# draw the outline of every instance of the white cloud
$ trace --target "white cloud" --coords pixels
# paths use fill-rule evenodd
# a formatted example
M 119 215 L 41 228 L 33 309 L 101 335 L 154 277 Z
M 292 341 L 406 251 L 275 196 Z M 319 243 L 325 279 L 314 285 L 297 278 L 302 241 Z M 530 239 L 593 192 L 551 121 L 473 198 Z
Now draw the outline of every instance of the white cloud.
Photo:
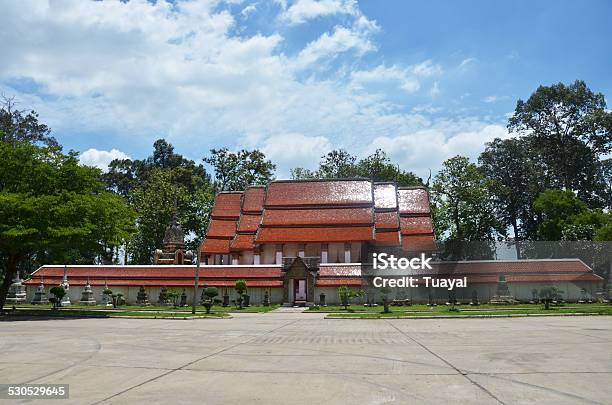
M 403 167 L 409 168 L 421 176 L 427 177 L 430 169 L 435 173 L 440 168 L 443 161 L 453 156 L 460 155 L 466 156 L 475 162 L 479 154 L 483 151 L 485 143 L 497 138 L 505 139 L 509 137 L 508 131 L 504 126 L 496 124 L 487 124 L 473 119 L 442 120 L 426 128 L 396 136 L 382 136 L 374 139 L 370 148 L 371 152 L 379 147 L 385 150 Z
M 458 66 L 459 69 L 463 69 L 468 67 L 470 65 L 474 64 L 476 61 L 476 59 L 471 57 L 469 58 L 463 59 Z
M 413 65 L 410 69 L 413 74 L 417 76 L 427 77 L 435 75 L 438 75 L 442 73 L 442 67 L 438 64 L 434 64 L 432 60 L 427 60 L 414 66 Z
M 254 4 L 250 4 L 242 9 L 241 12 L 242 17 L 247 18 L 253 13 L 257 10 L 257 6 Z
M 509 96 L 501 96 L 491 95 L 483 98 L 482 101 L 486 103 L 494 103 L 500 101 L 505 100 L 509 98 Z
M 115 159 L 129 159 L 130 157 L 126 154 L 119 150 L 113 149 L 109 151 L 103 150 L 98 150 L 94 148 L 90 148 L 79 155 L 79 160 L 81 164 L 89 166 L 94 166 L 106 171 L 111 161 Z
M 333 149 L 331 142 L 326 137 L 322 136 L 309 137 L 302 134 L 294 133 L 289 134 L 276 135 L 266 138 L 263 142 L 262 150 L 266 155 L 269 158 L 280 166 L 280 170 L 279 175 L 286 178 L 289 174 L 287 168 L 300 167 L 304 167 L 312 169 L 316 168 L 321 157 Z
M 4 40 L 0 42 L 0 91 L 8 95 L 15 94 L 21 103 L 40 112 L 42 121 L 50 124 L 56 134 L 101 134 L 126 143 L 120 147 L 125 151 L 134 137 L 141 146 L 163 136 L 179 150 L 196 158 L 212 147 L 226 146 L 231 149 L 261 147 L 279 164 L 279 173 L 287 173 L 291 166 L 316 166 L 321 155 L 333 148 L 344 147 L 359 155 L 366 154 L 373 139 L 380 143 L 397 142 L 399 147 L 412 141 L 417 146 L 426 147 L 429 133 L 436 144 L 445 124 L 428 118 L 417 109 L 407 113 L 405 105 L 396 105 L 387 94 L 369 90 L 368 86 L 380 79 L 393 83 L 411 98 L 426 89 L 434 96 L 439 94 L 438 77 L 444 74 L 442 67 L 429 59 L 412 66 L 379 64 L 372 67 L 360 56 L 376 50 L 374 36 L 380 29 L 376 23 L 363 15 L 355 2 L 336 2 L 352 12 L 335 12 L 343 18 L 330 32 L 324 32 L 301 49 L 287 49 L 281 31 L 242 36 L 240 10 L 233 15 L 216 1 L 178 1 L 174 6 L 161 0 L 154 3 L 145 0 L 89 2 L 66 0 L 60 3 L 25 0 L 5 3 L 0 17 Z M 104 168 L 119 151 L 90 149 L 82 154 L 82 161 Z M 295 21 L 329 14 L 294 9 Z M 21 80 L 34 84 L 36 92 L 19 92 L 12 84 Z M 327 75 L 313 75 L 322 63 L 341 59 L 339 63 L 330 63 Z M 470 130 L 478 132 L 484 124 L 475 122 Z M 433 153 L 428 163 L 435 166 L 438 153 Z M 400 162 L 419 163 L 397 155 Z M 298 2 L 282 8 L 285 13 Z
M 324 58 L 332 58 L 340 54 L 353 49 L 357 55 L 362 55 L 368 52 L 375 50 L 375 46 L 363 33 L 341 26 L 336 26 L 331 34 L 325 33 L 315 40 L 307 44 L 305 48 L 299 53 L 296 59 L 296 66 L 300 68 L 304 68 Z
M 284 9 L 285 9 L 281 15 L 281 19 L 293 24 L 300 24 L 312 19 L 319 17 L 342 14 L 349 15 L 358 15 L 359 13 L 356 0 L 297 0 L 292 5 L 287 8 L 285 4 Z
M 351 75 L 351 81 L 353 86 L 361 89 L 367 84 L 372 84 L 388 82 L 397 82 L 400 88 L 407 93 L 414 93 L 420 89 L 420 78 L 438 74 L 442 72 L 441 66 L 435 65 L 432 61 L 428 60 L 419 64 L 403 68 L 397 65 L 388 66 L 380 65 L 371 70 L 354 71 Z

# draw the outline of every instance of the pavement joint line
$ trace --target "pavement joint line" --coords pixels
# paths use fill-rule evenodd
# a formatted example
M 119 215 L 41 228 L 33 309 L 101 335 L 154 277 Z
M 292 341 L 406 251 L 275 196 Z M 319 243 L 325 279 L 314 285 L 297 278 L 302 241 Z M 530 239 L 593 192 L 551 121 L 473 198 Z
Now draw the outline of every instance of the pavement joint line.
M 500 376 L 494 375 L 488 375 L 489 377 L 498 379 L 506 381 L 510 381 L 517 384 L 526 386 L 535 389 L 542 391 L 549 392 L 565 397 L 571 398 L 571 399 L 584 401 L 591 404 L 604 405 L 603 403 L 586 398 L 581 396 L 551 388 L 516 380 L 511 378 L 505 378 Z
M 442 361 L 457 372 L 465 378 L 472 384 L 477 387 L 499 403 L 503 405 L 507 405 L 503 401 L 496 396 L 480 384 L 475 381 L 469 377 L 467 373 L 459 369 L 451 363 L 436 353 L 431 350 L 425 345 L 408 334 L 400 329 L 395 325 L 388 320 L 385 320 L 387 323 L 401 334 L 407 337 L 418 345 L 425 350 Z
M 244 344 L 247 344 L 258 337 L 267 335 L 287 326 L 289 326 L 299 321 L 299 318 L 266 332 L 261 335 L 254 336 L 246 341 L 240 342 L 202 357 L 189 362 L 179 367 L 170 370 L 157 376 L 135 385 L 91 404 L 92 405 L 97 405 L 123 394 L 129 391 L 159 379 L 180 370 L 185 370 L 185 368 L 195 363 L 214 356 L 223 352 L 227 351 Z

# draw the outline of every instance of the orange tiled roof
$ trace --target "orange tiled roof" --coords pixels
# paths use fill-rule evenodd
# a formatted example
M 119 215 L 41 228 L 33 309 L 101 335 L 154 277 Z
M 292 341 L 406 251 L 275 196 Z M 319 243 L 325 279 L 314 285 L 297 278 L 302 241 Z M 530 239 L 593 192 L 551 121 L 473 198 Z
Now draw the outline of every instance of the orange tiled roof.
M 399 210 L 401 215 L 429 215 L 430 213 L 429 195 L 426 189 L 421 187 L 407 188 L 409 187 L 404 188 L 400 187 L 398 190 Z
M 263 209 L 263 205 L 266 191 L 265 186 L 253 186 L 246 189 L 244 193 L 241 209 L 241 213 L 260 213 Z
M 433 235 L 420 235 L 416 236 L 404 235 L 402 237 L 402 248 L 406 251 L 410 252 L 429 251 L 434 251 L 437 247 Z
M 331 208 L 321 209 L 313 208 L 301 209 L 268 209 L 264 212 L 262 226 L 313 226 L 326 225 L 364 225 L 371 226 L 373 223 L 373 213 L 371 208 Z
M 555 260 L 471 261 L 449 262 L 432 262 L 432 270 L 416 272 L 421 276 L 444 277 L 468 277 L 468 283 L 497 283 L 500 275 L 505 275 L 508 283 L 531 282 L 593 282 L 600 283 L 604 280 L 597 275 L 584 263 L 577 259 L 559 259 Z M 146 266 L 97 265 L 86 266 L 67 266 L 68 281 L 72 285 L 84 285 L 88 282 L 95 286 L 107 285 L 111 286 L 193 286 L 196 266 L 166 266 L 162 265 Z M 248 287 L 282 287 L 283 272 L 280 265 L 236 266 L 201 266 L 200 271 L 200 285 L 232 287 L 237 279 L 246 279 Z M 360 264 L 328 264 L 320 264 L 316 285 L 321 286 L 361 285 L 363 281 Z M 42 280 L 46 286 L 57 285 L 62 281 L 64 266 L 50 265 L 39 267 L 24 284 L 32 286 L 38 285 Z
M 214 219 L 211 223 L 207 233 L 207 237 L 211 238 L 221 238 L 232 239 L 236 232 L 236 220 L 231 219 L 227 220 L 223 219 Z
M 207 237 L 204 241 L 202 248 L 202 253 L 207 254 L 213 254 L 211 253 L 220 254 L 230 254 L 230 245 L 231 239 L 218 239 Z
M 374 193 L 375 209 L 387 209 L 396 210 L 398 205 L 398 200 L 397 191 L 396 187 L 394 183 L 374 183 Z
M 401 244 L 401 236 L 398 230 L 387 231 L 385 230 L 381 231 L 377 230 L 375 236 L 375 240 L 377 245 L 392 246 L 397 246 Z
M 230 218 L 237 219 L 240 214 L 240 210 L 241 200 L 243 192 L 221 192 L 216 195 L 214 204 L 211 215 L 214 218 Z
M 324 206 L 363 205 L 368 206 L 372 204 L 372 184 L 369 180 L 355 179 L 341 180 L 303 181 L 278 181 L 272 182 L 268 185 L 264 207 L 313 206 Z
M 230 251 L 234 251 L 253 250 L 255 246 L 254 243 L 255 235 L 251 233 L 245 234 L 236 234 L 232 241 L 230 245 Z
M 401 231 L 402 235 L 433 235 L 433 228 L 432 221 L 431 217 L 401 217 L 400 220 L 401 227 Z
M 242 213 L 238 222 L 238 227 L 237 231 L 240 233 L 255 233 L 259 227 L 261 219 L 261 213 L 257 214 L 246 214 Z
M 386 212 L 375 212 L 375 218 L 376 230 L 398 230 L 400 226 L 400 222 L 399 217 L 397 211 L 388 211 Z
M 431 226 L 428 192 L 423 188 L 397 188 L 394 183 L 374 183 L 366 179 L 274 181 L 265 186 L 250 187 L 243 192 L 221 193 L 217 195 L 212 213 L 212 220 L 206 237 L 217 241 L 206 241 L 202 252 L 206 254 L 225 253 L 231 251 L 251 250 L 259 243 L 313 243 L 377 241 L 386 245 L 402 246 L 414 249 L 420 246 L 430 247 L 435 243 Z M 421 235 L 430 237 L 401 241 L 403 236 Z M 217 239 L 233 239 L 230 245 Z M 237 229 L 233 228 L 230 220 L 237 220 Z M 239 235 L 254 235 L 254 239 Z M 423 217 L 418 220 L 411 217 Z M 394 232 L 401 229 L 401 233 Z

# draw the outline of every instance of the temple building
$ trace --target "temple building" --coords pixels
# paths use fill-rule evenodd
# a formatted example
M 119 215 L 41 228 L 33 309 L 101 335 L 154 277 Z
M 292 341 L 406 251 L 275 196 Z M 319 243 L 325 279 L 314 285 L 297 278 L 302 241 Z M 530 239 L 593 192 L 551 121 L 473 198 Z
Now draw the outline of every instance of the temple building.
M 362 179 L 343 180 L 273 181 L 266 187 L 251 187 L 243 192 L 226 192 L 218 194 L 212 211 L 211 220 L 201 252 L 204 263 L 218 265 L 229 264 L 236 265 L 281 264 L 284 257 L 318 257 L 321 263 L 359 263 L 363 243 L 368 242 L 381 245 L 402 247 L 406 251 L 432 251 L 436 249 L 427 189 L 421 187 L 407 188 L 397 187 L 392 183 L 376 183 Z
M 323 294 L 327 303 L 338 303 L 337 288 L 344 285 L 364 289 L 369 293 L 360 300 L 380 300 L 380 293 L 372 285 L 372 280 L 361 265 L 368 248 L 393 248 L 406 253 L 422 253 L 434 257 L 437 248 L 434 236 L 428 191 L 422 187 L 397 187 L 393 182 L 377 183 L 367 179 L 273 181 L 265 186 L 254 186 L 238 192 L 222 192 L 216 195 L 206 236 L 199 252 L 200 264 L 200 287 L 213 286 L 221 288 L 221 293 L 235 297 L 234 285 L 237 280 L 246 280 L 251 303 L 261 303 L 267 294 L 272 303 L 291 305 L 310 305 L 320 303 Z M 128 303 L 135 303 L 142 286 L 151 300 L 156 299 L 162 288 L 185 289 L 189 303 L 192 299 L 195 273 L 195 260 L 185 249 L 184 233 L 174 216 L 166 231 L 162 248 L 154 252 L 154 265 L 42 266 L 26 281 L 28 301 L 32 301 L 36 289 L 43 283 L 48 286 L 59 285 L 66 270 L 72 301 L 78 301 L 83 288 L 89 283 L 95 297 L 99 296 L 106 285 L 116 293 L 121 292 Z M 521 301 L 531 301 L 534 290 L 555 286 L 564 292 L 566 300 L 577 300 L 586 294 L 593 297 L 601 288 L 603 280 L 578 258 L 552 260 L 530 260 L 447 262 L 432 262 L 432 269 L 420 272 L 418 276 L 435 278 L 466 277 L 468 288 L 460 288 L 453 293 L 453 298 L 467 302 L 476 295 L 482 303 L 495 297 L 501 279 L 512 296 Z M 446 289 L 425 288 L 421 282 L 417 288 L 396 288 L 391 298 L 409 299 L 414 302 L 447 301 L 450 295 Z

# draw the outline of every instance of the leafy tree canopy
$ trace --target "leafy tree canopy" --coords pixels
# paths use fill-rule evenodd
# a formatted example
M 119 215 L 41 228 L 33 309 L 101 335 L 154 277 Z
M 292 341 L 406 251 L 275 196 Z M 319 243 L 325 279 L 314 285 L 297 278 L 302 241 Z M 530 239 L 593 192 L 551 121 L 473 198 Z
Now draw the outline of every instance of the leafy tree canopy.
M 503 140 L 498 138 L 488 143 L 479 158 L 480 170 L 488 180 L 488 184 L 496 217 L 503 226 L 512 228 L 515 240 L 528 239 L 536 236 L 537 218 L 533 208 L 533 202 L 537 195 L 545 189 L 544 174 L 541 170 L 541 166 L 537 164 L 530 139 L 524 138 L 512 138 Z
M 541 215 L 542 219 L 538 227 L 538 239 L 551 241 L 566 240 L 594 240 L 596 235 L 598 240 L 603 240 L 612 222 L 612 216 L 597 209 L 591 209 L 572 192 L 568 190 L 548 189 L 539 195 L 534 202 L 534 209 Z
M 100 179 L 100 169 L 79 165 L 76 153 L 62 154 L 58 146 L 42 147 L 20 141 L 10 142 L 0 142 L 0 227 L 0 250 L 7 258 L 7 268 L 0 295 L 0 308 L 3 303 L 10 283 L 19 265 L 33 255 L 46 256 L 46 262 L 59 261 L 76 262 L 83 259 L 91 261 L 93 257 L 83 257 L 84 252 L 90 252 L 94 255 L 104 255 L 107 248 L 119 245 L 129 238 L 133 228 L 134 215 L 122 198 L 106 191 Z
M 569 86 L 561 83 L 550 86 L 541 86 L 525 101 L 518 99 L 515 111 L 508 124 L 509 130 L 531 137 L 539 159 L 548 181 L 547 188 L 559 188 L 576 191 L 579 197 L 592 206 L 599 206 L 603 203 L 601 194 L 602 180 L 598 162 L 598 158 L 612 149 L 612 112 L 607 111 L 604 95 L 590 90 L 583 81 L 578 80 Z
M 444 161 L 443 167 L 434 179 L 431 190 L 434 213 L 434 224 L 438 238 L 465 241 L 481 241 L 494 240 L 496 233 L 504 233 L 503 228 L 496 219 L 494 215 L 494 210 L 487 180 L 475 164 L 471 163 L 467 157 L 457 156 Z
M 232 152 L 227 148 L 211 149 L 209 156 L 202 160 L 213 167 L 215 175 L 213 184 L 215 191 L 230 191 L 243 190 L 249 186 L 256 185 L 265 185 L 274 178 L 274 172 L 276 169 L 276 165 L 266 158 L 264 153 L 256 149 L 251 151 L 243 149 L 237 152 Z
M 396 181 L 399 186 L 414 186 L 423 185 L 423 180 L 411 172 L 401 170 L 398 165 L 394 164 L 384 150 L 379 149 L 374 153 L 360 160 L 343 149 L 330 151 L 327 155 L 322 156 L 318 170 L 314 171 L 298 167 L 291 170 L 291 175 L 293 179 L 319 179 L 342 178 L 360 177 L 373 179 L 375 181 Z

